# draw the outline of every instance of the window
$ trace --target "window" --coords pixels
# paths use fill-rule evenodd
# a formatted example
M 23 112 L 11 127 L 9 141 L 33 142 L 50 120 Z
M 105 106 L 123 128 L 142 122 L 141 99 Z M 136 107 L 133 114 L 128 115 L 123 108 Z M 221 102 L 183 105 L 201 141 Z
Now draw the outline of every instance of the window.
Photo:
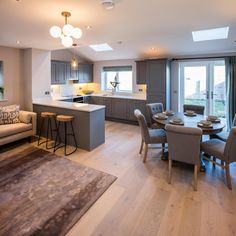
M 107 91 L 111 91 L 124 92 L 132 92 L 133 85 L 132 72 L 132 66 L 116 66 L 112 67 L 103 67 L 103 89 Z M 115 90 L 111 84 L 111 82 L 118 82 L 116 89 Z

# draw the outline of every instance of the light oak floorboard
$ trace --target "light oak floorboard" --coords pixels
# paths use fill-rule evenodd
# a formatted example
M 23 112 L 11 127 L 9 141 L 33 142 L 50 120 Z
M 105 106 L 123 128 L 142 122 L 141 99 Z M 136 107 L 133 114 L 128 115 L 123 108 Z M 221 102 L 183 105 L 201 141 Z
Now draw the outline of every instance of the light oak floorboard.
M 142 162 L 144 156 L 139 154 L 140 142 L 140 131 L 138 126 L 124 124 L 112 122 L 106 122 L 106 143 L 90 152 L 79 149 L 67 158 L 95 169 L 109 173 L 118 177 L 111 187 L 107 190 L 74 226 L 68 233 L 67 236 L 139 236 L 200 235 L 236 235 L 236 165 L 231 165 L 231 177 L 233 190 L 231 191 L 227 188 L 225 172 L 220 167 L 212 168 L 211 163 L 206 163 L 207 169 L 206 173 L 198 173 L 198 186 L 197 191 L 193 191 L 193 176 L 194 172 L 192 166 L 182 165 L 173 163 L 171 184 L 168 184 L 168 162 L 160 159 L 162 150 L 154 148 L 149 148 L 146 163 Z M 63 155 L 63 149 L 56 152 L 59 155 Z

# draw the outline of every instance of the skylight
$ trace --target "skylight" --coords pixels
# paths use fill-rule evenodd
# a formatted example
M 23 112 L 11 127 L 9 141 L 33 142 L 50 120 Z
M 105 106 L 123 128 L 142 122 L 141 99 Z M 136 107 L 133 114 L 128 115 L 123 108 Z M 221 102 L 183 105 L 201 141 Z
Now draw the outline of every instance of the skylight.
M 208 30 L 193 31 L 192 33 L 193 41 L 195 42 L 211 40 L 225 39 L 229 37 L 228 36 L 229 27 L 221 27 L 223 28 L 206 29 Z
M 106 43 L 102 44 L 90 45 L 88 46 L 94 50 L 94 51 L 99 52 L 108 51 L 112 51 L 113 49 Z

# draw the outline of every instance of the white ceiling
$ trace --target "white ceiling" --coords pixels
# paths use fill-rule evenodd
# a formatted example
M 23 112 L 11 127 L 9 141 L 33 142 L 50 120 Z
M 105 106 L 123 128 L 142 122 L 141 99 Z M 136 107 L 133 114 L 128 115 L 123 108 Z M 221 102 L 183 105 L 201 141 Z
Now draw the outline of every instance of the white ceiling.
M 67 21 L 74 26 L 80 27 L 83 31 L 83 35 L 81 39 L 77 41 L 81 46 L 77 49 L 79 54 L 84 57 L 93 61 L 120 59 L 145 58 L 171 56 L 221 53 L 236 52 L 236 44 L 234 41 L 236 38 L 236 0 L 230 0 L 130 0 L 115 0 L 115 7 L 111 10 L 107 10 L 102 7 L 99 0 L 0 0 L 0 7 L 1 11 L 0 20 L 0 45 L 13 47 L 49 49 L 50 50 L 63 48 L 59 39 L 52 38 L 49 34 L 49 28 L 53 25 L 63 26 L 64 22 L 64 18 L 60 15 L 62 11 L 70 11 L 72 15 Z M 191 31 L 219 27 L 230 26 L 228 39 L 193 43 L 192 38 Z M 88 46 L 88 44 L 109 43 L 114 49 L 114 51 L 106 52 L 95 52 Z M 91 30 L 86 30 L 87 25 L 93 26 Z M 18 39 L 20 41 L 20 45 L 15 44 Z M 150 48 L 158 48 L 154 51 Z M 121 44 L 117 43 L 122 40 Z

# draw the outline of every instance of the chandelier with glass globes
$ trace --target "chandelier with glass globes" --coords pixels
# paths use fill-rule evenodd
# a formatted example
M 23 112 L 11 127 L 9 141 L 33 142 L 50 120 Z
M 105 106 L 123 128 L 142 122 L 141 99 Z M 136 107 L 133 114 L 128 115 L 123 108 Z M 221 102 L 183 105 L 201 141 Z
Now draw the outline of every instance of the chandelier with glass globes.
M 73 27 L 73 26 L 67 23 L 67 18 L 71 16 L 71 14 L 72 13 L 63 11 L 61 14 L 64 18 L 65 16 L 65 24 L 62 28 L 58 26 L 52 26 L 50 29 L 50 33 L 52 37 L 56 38 L 60 38 L 61 40 L 62 45 L 66 47 L 70 47 L 74 44 L 73 39 L 78 39 L 82 37 L 82 31 L 81 29 L 77 27 Z

